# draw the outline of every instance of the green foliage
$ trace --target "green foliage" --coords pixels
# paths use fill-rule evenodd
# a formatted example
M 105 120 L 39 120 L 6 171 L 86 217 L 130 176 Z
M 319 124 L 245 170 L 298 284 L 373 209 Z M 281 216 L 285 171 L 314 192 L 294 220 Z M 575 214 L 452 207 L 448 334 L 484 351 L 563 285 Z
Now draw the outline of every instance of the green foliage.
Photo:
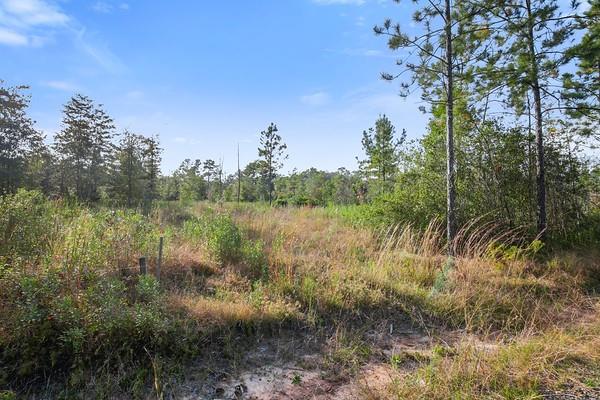
M 264 251 L 264 245 L 262 241 L 252 241 L 244 238 L 242 246 L 242 259 L 244 263 L 249 269 L 250 274 L 267 282 L 269 278 L 269 267 L 267 258 Z
M 0 79 L 0 194 L 13 192 L 19 187 L 24 187 L 28 164 L 35 160 L 33 155 L 40 152 L 43 146 L 42 141 L 42 135 L 34 127 L 34 123 L 27 115 L 27 110 L 30 101 L 28 96 L 22 92 L 29 88 L 25 86 L 11 87 L 2 87 L 4 82 Z
M 4 373 L 25 378 L 34 374 L 55 372 L 69 372 L 74 380 L 82 369 L 91 364 L 97 357 L 124 361 L 123 357 L 130 358 L 134 349 L 142 350 L 142 346 L 153 347 L 170 338 L 160 337 L 161 333 L 167 334 L 168 318 L 161 305 L 157 281 L 151 276 L 142 276 L 136 286 L 135 297 L 131 297 L 125 283 L 118 279 L 92 274 L 82 275 L 67 272 L 72 280 L 77 280 L 85 289 L 75 289 L 64 277 L 66 273 L 47 270 L 32 275 L 24 272 L 6 274 L 0 278 L 0 287 L 5 290 L 10 287 L 10 292 L 2 294 L 10 297 L 15 302 L 8 315 L 8 310 L 3 310 L 4 323 L 11 327 L 11 333 L 0 344 L 4 350 L 0 355 L 3 366 L 0 370 L 0 376 Z
M 399 139 L 395 139 L 395 128 L 385 115 L 379 117 L 376 122 L 375 127 L 363 132 L 362 145 L 368 159 L 359 162 L 362 173 L 370 180 L 375 179 L 375 192 L 379 194 L 387 192 L 393 185 L 394 176 L 396 175 L 399 161 L 399 148 L 405 140 L 406 132 L 404 131 Z
M 138 280 L 136 287 L 137 300 L 142 303 L 154 303 L 159 300 L 160 296 L 160 285 L 156 278 L 152 275 L 141 275 Z
M 17 396 L 15 392 L 11 391 L 8 391 L 0 390 L 0 400 L 17 400 Z
M 214 259 L 222 264 L 239 260 L 242 254 L 242 236 L 241 232 L 229 215 L 217 213 L 207 213 L 200 217 L 185 222 L 183 226 L 184 235 L 190 240 L 202 241 Z
M 117 269 L 123 261 L 129 262 L 144 254 L 151 254 L 157 246 L 160 235 L 158 228 L 142 215 L 129 211 L 103 211 L 93 212 L 86 210 L 81 210 L 81 212 L 70 220 L 66 221 L 62 227 L 62 240 L 56 243 L 54 249 L 55 257 L 61 260 L 64 266 L 68 268 L 103 268 L 110 266 Z
M 273 193 L 274 188 L 273 181 L 278 170 L 283 166 L 283 161 L 288 157 L 285 153 L 287 146 L 282 140 L 281 136 L 277 133 L 278 129 L 276 125 L 271 123 L 267 130 L 260 132 L 260 146 L 258 149 L 258 154 L 262 159 L 263 163 L 259 164 L 262 166 L 262 174 L 263 178 L 267 184 L 269 205 L 272 203 Z
M 311 167 L 310 169 L 300 172 L 293 172 L 288 176 L 280 176 L 275 181 L 275 191 L 278 201 L 277 205 L 306 206 L 325 206 L 329 204 L 338 204 L 342 205 L 355 204 L 359 201 L 357 190 L 360 178 L 358 173 L 353 173 L 343 168 L 341 168 L 334 172 L 321 171 Z
M 100 199 L 100 186 L 106 183 L 108 171 L 106 167 L 112 150 L 111 140 L 114 135 L 114 121 L 103 109 L 101 105 L 97 105 L 87 96 L 77 94 L 64 106 L 63 113 L 62 130 L 56 134 L 54 148 L 60 156 L 61 195 L 73 196 L 82 201 L 96 201 Z
M 460 227 L 475 217 L 502 222 L 511 227 L 525 227 L 534 238 L 537 213 L 535 185 L 535 159 L 533 138 L 528 130 L 504 127 L 498 120 L 490 120 L 475 131 L 476 112 L 463 101 L 455 103 L 455 123 L 456 157 L 459 168 L 457 172 L 456 183 L 460 206 L 457 218 Z M 363 219 L 374 225 L 412 224 L 424 230 L 431 220 L 445 218 L 445 109 L 441 106 L 434 110 L 429 126 L 429 132 L 417 143 L 402 153 L 401 171 L 398 175 L 393 192 L 376 197 L 364 211 Z M 582 230 L 593 225 L 584 222 L 594 213 L 584 210 L 594 189 L 589 177 L 588 166 L 560 143 L 547 142 L 545 150 L 547 163 L 546 168 L 549 231 L 555 240 L 566 240 L 575 243 L 583 239 Z
M 0 197 L 0 264 L 17 262 L 19 260 L 31 261 L 42 256 L 51 244 L 53 235 L 57 233 L 52 230 L 54 220 L 53 207 L 40 192 L 28 191 L 21 189 L 14 194 Z

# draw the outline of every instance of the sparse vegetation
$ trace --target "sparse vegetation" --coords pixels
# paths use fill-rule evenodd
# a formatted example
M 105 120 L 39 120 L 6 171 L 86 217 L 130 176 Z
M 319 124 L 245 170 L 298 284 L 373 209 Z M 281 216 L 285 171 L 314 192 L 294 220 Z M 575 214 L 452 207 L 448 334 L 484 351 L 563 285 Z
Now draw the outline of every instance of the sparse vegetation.
M 215 350 L 232 366 L 239 362 L 253 337 L 285 335 L 283 331 L 300 329 L 320 343 L 325 355 L 321 365 L 329 379 L 350 379 L 380 351 L 367 332 L 405 324 L 415 330 L 443 332 L 458 328 L 478 341 L 459 340 L 450 348 L 432 347 L 430 355 L 399 353 L 385 360 L 398 377 L 379 397 L 438 398 L 496 396 L 519 398 L 565 387 L 598 385 L 599 369 L 597 313 L 598 258 L 570 253 L 541 254 L 526 250 L 516 255 L 514 247 L 500 246 L 499 235 L 487 237 L 475 230 L 457 250 L 456 266 L 446 275 L 447 283 L 438 291 L 434 285 L 445 264 L 443 234 L 435 222 L 424 232 L 406 227 L 379 234 L 369 229 L 357 227 L 323 209 L 277 208 L 201 204 L 175 211 L 173 203 L 161 207 L 147 217 L 130 212 L 96 210 L 46 199 L 38 193 L 22 191 L 3 198 L 3 210 L 11 210 L 5 220 L 27 221 L 28 230 L 14 231 L 13 224 L 3 223 L 0 312 L 1 386 L 15 393 L 80 393 L 103 397 L 126 393 L 152 393 L 155 379 L 163 392 L 177 387 L 177 367 Z M 153 275 L 139 276 L 136 258 L 146 254 L 152 274 L 159 235 L 167 236 L 161 283 Z M 43 375 L 53 383 L 48 387 L 31 379 Z M 293 377 L 294 386 L 304 382 Z M 231 340 L 241 334 L 245 340 Z

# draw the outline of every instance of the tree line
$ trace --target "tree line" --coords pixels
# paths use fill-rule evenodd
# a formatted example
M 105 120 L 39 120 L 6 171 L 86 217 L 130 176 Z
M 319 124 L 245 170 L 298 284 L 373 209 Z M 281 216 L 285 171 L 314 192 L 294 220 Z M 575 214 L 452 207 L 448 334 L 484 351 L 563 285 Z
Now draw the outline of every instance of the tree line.
M 257 159 L 240 168 L 232 173 L 225 173 L 221 160 L 184 160 L 172 174 L 162 175 L 160 169 L 162 150 L 157 136 L 146 136 L 126 131 L 117 134 L 114 122 L 101 105 L 82 95 L 74 95 L 64 106 L 61 128 L 49 146 L 26 113 L 30 101 L 25 87 L 0 87 L 0 191 L 11 192 L 20 187 L 39 189 L 48 196 L 75 198 L 80 201 L 148 209 L 154 200 L 201 201 L 263 201 L 279 205 L 366 204 L 368 219 L 386 224 L 404 222 L 425 227 L 431 219 L 446 217 L 448 237 L 452 240 L 459 226 L 482 214 L 513 227 L 525 226 L 542 238 L 549 232 L 558 237 L 596 235 L 600 173 L 597 162 L 585 152 L 600 138 L 600 0 L 592 0 L 587 10 L 579 13 L 580 5 L 575 1 L 569 9 L 561 8 L 556 0 L 450 1 L 429 1 L 422 4 L 413 15 L 413 23 L 422 30 L 410 36 L 390 20 L 374 28 L 375 35 L 386 36 L 391 50 L 405 49 L 398 73 L 382 73 L 384 80 L 401 80 L 401 95 L 407 96 L 417 87 L 426 105 L 420 108 L 431 116 L 423 137 L 408 142 L 406 131 L 397 129 L 389 118 L 382 114 L 362 135 L 363 156 L 357 157 L 358 170 L 321 171 L 314 168 L 282 175 L 280 171 L 287 156 L 287 146 L 274 123 L 260 133 Z
M 61 129 L 56 133 L 52 144 L 46 146 L 43 134 L 35 128 L 33 120 L 26 115 L 30 99 L 25 91 L 28 87 L 5 87 L 0 84 L 0 164 L 0 189 L 2 193 L 12 192 L 21 187 L 38 189 L 48 196 L 71 198 L 90 203 L 102 201 L 113 204 L 121 204 L 129 206 L 149 206 L 158 196 L 158 187 L 162 149 L 156 136 L 144 136 L 125 131 L 117 138 L 114 122 L 102 106 L 86 96 L 79 94 L 72 97 L 63 107 Z

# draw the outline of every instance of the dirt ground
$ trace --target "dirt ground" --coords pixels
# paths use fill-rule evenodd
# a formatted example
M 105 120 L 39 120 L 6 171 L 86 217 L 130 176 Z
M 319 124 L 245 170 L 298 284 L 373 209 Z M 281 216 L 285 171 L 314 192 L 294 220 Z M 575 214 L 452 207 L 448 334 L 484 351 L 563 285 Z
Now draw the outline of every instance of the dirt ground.
M 197 371 L 192 371 L 173 393 L 173 398 L 192 400 L 281 400 L 286 399 L 347 400 L 368 397 L 369 393 L 382 392 L 400 372 L 390 361 L 395 354 L 412 354 L 426 356 L 436 344 L 449 345 L 461 335 L 457 333 L 449 333 L 442 336 L 435 336 L 410 330 L 395 330 L 386 328 L 385 332 L 380 330 L 369 332 L 365 335 L 371 349 L 370 357 L 353 372 L 336 371 L 336 366 L 327 362 L 327 343 L 313 343 L 297 338 L 259 340 L 255 346 L 241 357 L 237 366 L 225 372 L 207 371 L 199 367 Z M 418 363 L 409 361 L 402 363 L 401 369 L 415 368 Z

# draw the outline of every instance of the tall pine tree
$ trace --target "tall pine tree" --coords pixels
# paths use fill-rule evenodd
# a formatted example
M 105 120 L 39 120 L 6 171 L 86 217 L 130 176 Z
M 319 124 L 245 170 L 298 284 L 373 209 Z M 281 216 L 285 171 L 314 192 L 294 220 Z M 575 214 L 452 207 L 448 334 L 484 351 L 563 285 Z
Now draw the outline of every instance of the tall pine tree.
M 269 204 L 272 204 L 274 187 L 273 183 L 276 172 L 283 166 L 283 161 L 288 157 L 285 153 L 287 146 L 282 140 L 281 136 L 279 135 L 277 126 L 273 123 L 271 123 L 267 130 L 260 132 L 260 146 L 258 149 L 258 154 L 263 160 L 263 174 L 267 183 L 268 189 L 268 196 Z
M 367 157 L 365 160 L 359 161 L 361 169 L 370 180 L 373 176 L 377 179 L 378 193 L 388 192 L 392 187 L 393 182 L 392 179 L 397 170 L 399 161 L 399 148 L 406 136 L 405 130 L 399 138 L 395 137 L 395 129 L 390 120 L 384 115 L 379 117 L 376 122 L 375 127 L 363 132 L 362 145 Z
M 35 152 L 40 152 L 43 146 L 43 137 L 34 127 L 34 123 L 26 114 L 30 98 L 22 93 L 28 87 L 24 86 L 12 87 L 3 87 L 0 80 L 0 194 L 13 191 L 22 185 L 28 159 Z

